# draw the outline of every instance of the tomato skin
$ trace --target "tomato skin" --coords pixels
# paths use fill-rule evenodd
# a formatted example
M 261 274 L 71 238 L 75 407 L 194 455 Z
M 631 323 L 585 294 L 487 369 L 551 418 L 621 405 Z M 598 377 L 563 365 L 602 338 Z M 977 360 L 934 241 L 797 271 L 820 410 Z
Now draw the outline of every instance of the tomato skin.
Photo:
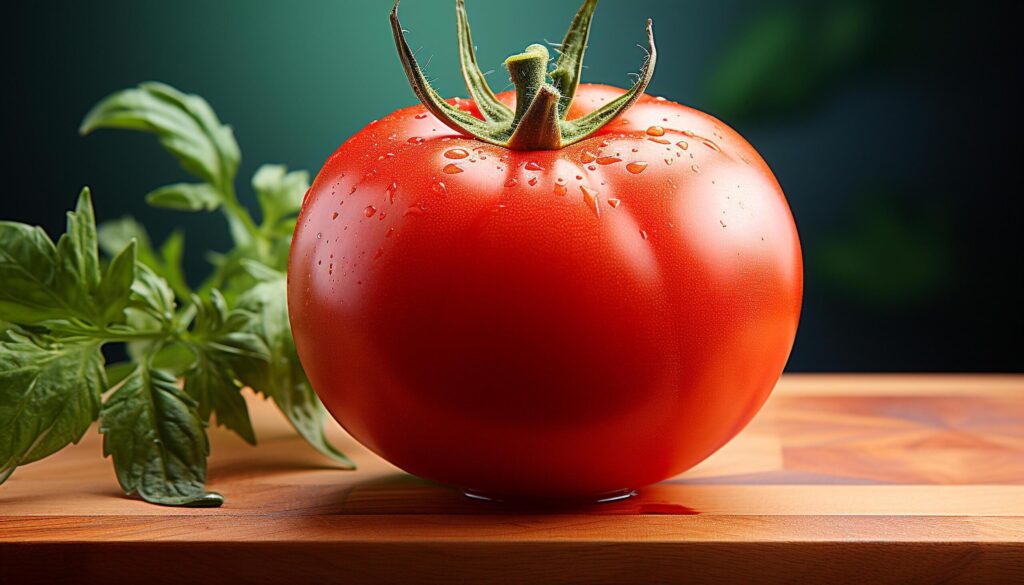
M 495 495 L 531 498 L 587 498 L 657 482 L 692 467 L 723 445 L 745 426 L 769 396 L 788 358 L 798 324 L 802 292 L 801 252 L 796 229 L 782 190 L 764 161 L 738 134 L 707 114 L 646 95 L 633 108 L 594 137 L 558 151 L 511 151 L 457 135 L 418 106 L 402 110 L 370 125 L 340 147 L 325 163 L 303 205 L 291 252 L 288 295 L 292 326 L 299 354 L 313 386 L 331 413 L 356 439 L 398 467 L 422 477 Z M 591 111 L 622 93 L 617 87 L 581 85 L 570 118 Z M 474 112 L 471 101 L 457 105 Z

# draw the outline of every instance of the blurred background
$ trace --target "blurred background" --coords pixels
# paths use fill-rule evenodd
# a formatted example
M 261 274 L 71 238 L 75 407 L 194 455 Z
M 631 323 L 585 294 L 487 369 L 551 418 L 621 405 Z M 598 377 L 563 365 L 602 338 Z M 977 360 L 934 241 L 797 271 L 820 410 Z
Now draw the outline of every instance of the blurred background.
M 597 12 L 584 80 L 627 86 L 642 62 L 643 20 L 653 17 L 661 56 L 651 92 L 711 113 L 742 133 L 772 166 L 787 195 L 801 232 L 806 264 L 806 300 L 790 371 L 1023 371 L 1021 293 L 1024 270 L 1017 157 L 1009 152 L 1016 139 L 1018 96 L 1011 88 L 1022 70 L 1010 43 L 1010 20 L 993 7 L 919 1 L 847 0 L 605 0 Z M 228 248 L 229 239 L 220 215 L 180 214 L 148 208 L 142 197 L 154 187 L 183 180 L 183 174 L 150 136 L 109 131 L 81 139 L 75 131 L 88 108 L 110 92 L 153 79 L 206 97 L 224 121 L 233 125 L 243 153 L 242 178 L 267 161 L 314 172 L 337 146 L 371 120 L 415 102 L 395 55 L 387 18 L 391 0 L 306 0 L 299 2 L 243 0 L 107 0 L 103 2 L 34 2 L 10 6 L 2 42 L 5 56 L 4 193 L 0 199 L 0 217 L 41 225 L 53 234 L 63 231 L 63 211 L 72 206 L 81 186 L 92 186 L 100 221 L 130 214 L 146 224 L 157 242 L 177 228 L 186 230 L 189 274 L 198 281 L 207 269 L 202 251 Z M 467 1 L 480 61 L 496 89 L 505 88 L 502 59 L 538 40 L 559 42 L 580 0 Z M 466 95 L 457 67 L 453 0 L 405 0 L 402 21 L 437 87 L 446 96 Z M 240 179 L 243 201 L 253 199 Z

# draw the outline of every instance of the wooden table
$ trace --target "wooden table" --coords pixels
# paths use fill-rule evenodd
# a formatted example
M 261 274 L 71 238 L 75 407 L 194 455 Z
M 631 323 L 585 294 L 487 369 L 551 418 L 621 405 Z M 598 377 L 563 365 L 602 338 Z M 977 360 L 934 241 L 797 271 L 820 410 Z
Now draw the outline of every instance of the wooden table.
M 338 471 L 298 440 L 275 411 L 251 400 L 261 445 L 253 450 L 225 432 L 214 431 L 209 486 L 228 498 L 220 509 L 164 509 L 122 496 L 95 434 L 49 460 L 20 469 L 0 491 L 0 583 L 175 582 L 185 583 L 354 582 L 391 583 L 671 583 L 823 582 L 836 583 L 1024 583 L 1024 376 L 845 376 L 799 375 L 785 377 L 762 413 L 738 438 L 700 466 L 623 502 L 560 510 L 530 510 L 468 500 L 458 492 L 404 475 L 336 431 L 336 439 L 361 467 L 357 472 Z

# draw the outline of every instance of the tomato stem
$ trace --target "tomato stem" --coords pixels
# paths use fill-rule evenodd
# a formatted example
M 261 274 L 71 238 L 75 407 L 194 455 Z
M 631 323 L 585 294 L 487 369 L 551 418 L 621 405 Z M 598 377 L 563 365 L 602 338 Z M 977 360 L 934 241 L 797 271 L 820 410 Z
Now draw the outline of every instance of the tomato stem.
M 397 18 L 400 0 L 396 0 L 391 16 L 392 28 L 401 61 L 414 91 L 426 108 L 445 124 L 457 131 L 486 142 L 517 150 L 552 150 L 562 148 L 585 139 L 598 131 L 634 104 L 644 92 L 653 76 L 657 56 L 651 21 L 647 20 L 649 55 L 635 84 L 629 91 L 605 106 L 579 119 L 568 120 L 567 115 L 580 81 L 583 59 L 597 0 L 586 0 L 576 15 L 561 46 L 561 54 L 549 76 L 550 54 L 545 46 L 537 44 L 529 46 L 525 52 L 511 57 L 505 63 L 516 89 L 517 106 L 514 112 L 498 100 L 486 81 L 478 65 L 464 1 L 456 0 L 457 25 L 462 72 L 470 95 L 483 116 L 483 120 L 447 102 L 427 81 L 405 37 L 405 31 Z

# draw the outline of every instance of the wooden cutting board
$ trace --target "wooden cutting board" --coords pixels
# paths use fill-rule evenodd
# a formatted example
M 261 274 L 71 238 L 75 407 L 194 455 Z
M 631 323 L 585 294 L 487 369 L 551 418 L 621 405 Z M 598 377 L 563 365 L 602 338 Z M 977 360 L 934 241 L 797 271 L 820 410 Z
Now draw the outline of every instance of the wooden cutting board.
M 334 437 L 359 465 L 359 471 L 339 471 L 295 437 L 273 407 L 250 399 L 261 445 L 253 449 L 227 433 L 214 430 L 209 487 L 226 495 L 222 509 L 160 508 L 122 496 L 96 433 L 48 460 L 19 469 L 0 491 L 0 584 L 117 582 L 178 583 L 366 582 L 377 583 L 676 583 L 822 582 L 835 583 L 1024 583 L 1024 376 L 912 376 L 796 375 L 785 377 L 763 411 L 741 435 L 700 466 L 619 503 L 542 510 L 471 501 L 458 492 L 405 475 L 334 429 Z

